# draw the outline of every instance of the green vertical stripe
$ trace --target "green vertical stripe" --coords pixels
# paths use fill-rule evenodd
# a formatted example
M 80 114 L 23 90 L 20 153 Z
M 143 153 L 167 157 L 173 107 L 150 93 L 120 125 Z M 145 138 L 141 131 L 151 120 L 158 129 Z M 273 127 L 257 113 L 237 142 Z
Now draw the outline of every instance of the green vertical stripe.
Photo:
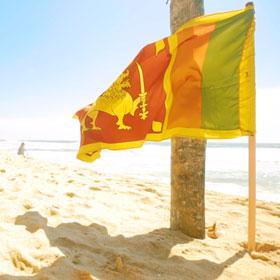
M 249 10 L 239 15 L 223 21 L 216 24 L 216 28 L 210 39 L 202 72 L 202 128 L 220 130 L 230 130 L 239 128 L 239 67 L 243 49 L 248 30 L 253 19 L 254 14 L 254 10 Z

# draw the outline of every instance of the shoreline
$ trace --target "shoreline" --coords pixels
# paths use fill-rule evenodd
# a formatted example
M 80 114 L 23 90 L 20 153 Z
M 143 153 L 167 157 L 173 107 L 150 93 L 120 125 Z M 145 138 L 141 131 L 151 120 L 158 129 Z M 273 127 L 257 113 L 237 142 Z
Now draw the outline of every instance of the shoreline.
M 250 254 L 245 250 L 247 237 L 247 198 L 224 194 L 206 190 L 206 227 L 217 223 L 218 238 L 214 239 L 207 237 L 203 240 L 193 239 L 179 232 L 169 230 L 170 185 L 154 181 L 118 175 L 112 176 L 95 172 L 88 168 L 61 164 L 52 164 L 32 158 L 13 155 L 5 152 L 0 152 L 0 280 L 10 280 L 17 276 L 21 276 L 25 279 L 76 279 L 115 280 L 119 279 L 140 280 L 162 279 L 167 280 L 208 279 L 279 279 L 280 271 L 280 204 L 257 200 L 257 251 Z
M 36 155 L 27 151 L 27 157 L 35 160 L 39 160 L 44 162 L 47 164 L 61 164 L 65 165 L 79 168 L 92 169 L 97 172 L 101 172 L 103 166 L 96 162 L 97 166 L 92 163 L 86 163 L 76 159 L 76 153 L 68 154 L 66 158 L 61 157 L 61 153 L 65 153 L 59 151 L 56 158 L 55 153 L 48 158 L 45 151 L 43 155 Z M 219 182 L 213 182 L 205 181 L 205 191 L 212 191 L 223 194 L 228 195 L 244 197 L 244 198 L 248 197 L 248 187 L 245 187 L 237 183 L 225 183 L 225 187 L 221 187 L 223 183 Z M 260 190 L 257 185 L 257 200 L 274 203 L 280 203 L 280 193 L 273 193 L 268 191 Z M 170 185 L 169 181 L 165 178 L 158 178 L 158 176 L 148 174 L 144 172 L 144 176 L 149 181 L 157 181 L 161 184 Z M 140 180 L 143 178 L 143 175 L 136 174 L 135 169 L 132 174 L 127 173 L 123 175 L 128 178 L 132 178 Z M 112 171 L 110 173 L 105 171 L 105 175 L 113 177 L 116 176 L 120 176 L 117 171 Z M 207 173 L 211 173 L 211 171 L 207 171 Z M 139 169 L 142 167 L 140 165 Z M 114 154 L 112 157 L 116 155 Z M 206 179 L 207 181 L 207 174 Z
M 85 163 L 76 159 L 76 152 L 78 149 L 78 142 L 62 140 L 28 140 L 26 143 L 26 154 L 38 159 L 53 163 L 60 163 L 75 166 L 89 168 L 107 174 L 112 177 L 121 174 L 131 177 L 145 178 L 151 180 L 159 180 L 165 184 L 169 184 L 170 180 L 170 148 L 169 143 L 148 143 L 140 149 L 122 150 L 117 152 L 104 150 L 102 157 L 92 164 Z M 206 190 L 211 190 L 227 194 L 247 197 L 248 191 L 248 162 L 248 155 L 246 149 L 246 143 L 228 143 L 212 142 L 206 153 Z M 263 146 L 257 149 L 257 199 L 262 200 L 280 203 L 280 177 L 279 173 L 280 165 L 280 150 L 278 147 L 280 143 L 272 147 L 267 143 L 262 143 Z M 11 152 L 16 153 L 20 141 L 6 141 L 6 143 L 0 145 L 0 150 L 7 149 Z

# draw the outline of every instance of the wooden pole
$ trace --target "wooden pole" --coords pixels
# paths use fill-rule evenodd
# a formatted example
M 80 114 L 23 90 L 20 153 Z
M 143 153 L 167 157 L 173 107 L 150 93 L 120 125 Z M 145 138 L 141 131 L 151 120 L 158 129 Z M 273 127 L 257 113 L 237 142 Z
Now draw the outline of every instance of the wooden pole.
M 255 250 L 255 243 L 256 221 L 256 137 L 255 135 L 253 136 L 249 136 L 249 196 L 248 203 L 249 201 L 248 212 L 248 250 L 251 251 Z
M 251 251 L 255 250 L 256 242 L 255 243 L 256 227 L 256 137 L 254 134 L 253 136 L 249 136 L 249 170 L 248 174 L 249 178 L 249 188 L 248 209 L 248 250 Z M 250 6 L 254 6 L 254 2 L 248 2 L 247 4 L 246 2 L 246 7 Z

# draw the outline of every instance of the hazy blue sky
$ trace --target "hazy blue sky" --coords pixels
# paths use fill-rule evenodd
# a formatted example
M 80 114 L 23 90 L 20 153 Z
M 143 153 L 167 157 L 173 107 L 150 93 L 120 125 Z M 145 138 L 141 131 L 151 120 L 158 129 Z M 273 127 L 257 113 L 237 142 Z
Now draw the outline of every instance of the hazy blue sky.
M 43 137 L 54 134 L 54 130 L 63 131 L 65 137 L 75 137 L 79 135 L 76 125 L 68 125 L 72 122 L 71 116 L 76 110 L 91 102 L 108 87 L 111 83 L 123 70 L 144 45 L 169 34 L 169 5 L 165 4 L 166 0 L 81 0 L 0 0 L 0 138 L 5 138 L 5 134 L 21 137 L 25 130 L 34 130 L 27 135 L 36 135 L 35 130 Z M 279 103 L 280 85 L 279 67 L 280 57 L 280 25 L 279 20 L 280 1 L 272 1 L 255 0 L 257 22 L 256 43 L 257 87 L 261 95 L 270 94 Z M 235 0 L 205 0 L 205 12 L 210 13 L 243 8 L 247 1 Z M 259 111 L 263 112 L 268 120 L 271 113 L 268 108 L 262 107 Z M 34 122 L 33 126 L 25 124 L 32 118 Z M 57 117 L 58 121 L 53 125 L 53 119 Z

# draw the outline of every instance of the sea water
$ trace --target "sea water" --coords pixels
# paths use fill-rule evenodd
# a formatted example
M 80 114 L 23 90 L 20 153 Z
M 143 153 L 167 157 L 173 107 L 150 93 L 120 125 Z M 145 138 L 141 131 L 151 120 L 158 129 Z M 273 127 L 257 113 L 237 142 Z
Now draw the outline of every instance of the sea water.
M 25 142 L 26 154 L 31 157 L 41 159 L 50 162 L 64 163 L 77 166 L 89 168 L 100 173 L 104 173 L 113 177 L 117 175 L 135 177 L 145 180 L 152 180 L 165 183 L 170 183 L 170 160 L 171 152 L 170 141 L 151 143 L 147 143 L 141 148 L 118 151 L 102 151 L 101 158 L 90 164 L 82 162 L 76 159 L 76 154 L 79 147 L 79 141 L 55 140 L 27 140 L 23 139 L 14 141 L 2 139 L 0 142 L 0 150 L 7 150 L 16 154 L 18 148 L 21 142 Z M 239 143 L 227 141 L 208 141 L 206 152 L 206 189 L 231 194 L 246 196 L 248 192 L 248 148 L 247 143 Z M 263 200 L 280 202 L 280 143 L 257 143 L 257 198 Z

